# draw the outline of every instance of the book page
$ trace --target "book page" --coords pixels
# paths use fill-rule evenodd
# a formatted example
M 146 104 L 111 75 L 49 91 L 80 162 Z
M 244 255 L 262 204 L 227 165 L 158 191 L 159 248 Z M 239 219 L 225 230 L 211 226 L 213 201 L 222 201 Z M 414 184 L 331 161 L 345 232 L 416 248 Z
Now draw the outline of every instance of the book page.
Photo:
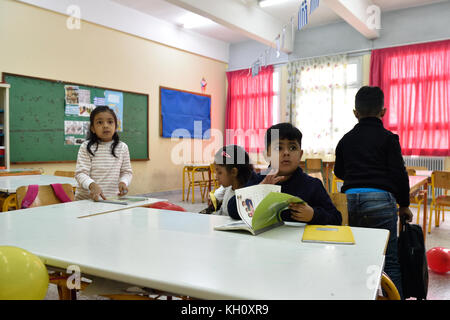
M 254 215 L 255 211 L 261 201 L 271 192 L 280 192 L 282 187 L 278 185 L 262 184 L 252 186 L 235 190 L 238 212 L 242 220 L 252 229 L 252 219 Z
M 253 229 L 257 230 L 265 228 L 273 224 L 275 224 L 281 221 L 280 215 L 283 210 L 287 209 L 290 203 L 300 203 L 305 202 L 299 198 L 289 194 L 278 192 L 270 192 L 260 203 L 257 207 L 252 221 L 252 225 Z

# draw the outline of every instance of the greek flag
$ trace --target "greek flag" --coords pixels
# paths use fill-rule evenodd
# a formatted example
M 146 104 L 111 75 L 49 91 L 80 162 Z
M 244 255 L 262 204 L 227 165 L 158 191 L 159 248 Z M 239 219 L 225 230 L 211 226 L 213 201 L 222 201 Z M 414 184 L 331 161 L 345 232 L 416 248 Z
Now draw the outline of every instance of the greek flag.
M 311 0 L 310 3 L 310 14 L 316 9 L 319 7 L 319 0 Z
M 298 30 L 301 30 L 303 26 L 304 26 L 308 23 L 308 19 L 307 0 L 303 0 L 301 7 L 298 14 Z

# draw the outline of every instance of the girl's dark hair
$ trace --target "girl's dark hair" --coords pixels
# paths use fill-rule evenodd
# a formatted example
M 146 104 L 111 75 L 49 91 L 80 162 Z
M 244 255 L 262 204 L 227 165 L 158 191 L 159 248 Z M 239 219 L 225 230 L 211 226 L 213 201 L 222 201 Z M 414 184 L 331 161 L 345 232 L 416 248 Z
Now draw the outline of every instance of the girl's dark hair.
M 252 174 L 253 170 L 253 166 L 250 162 L 249 154 L 241 147 L 236 145 L 227 145 L 218 150 L 214 158 L 214 163 L 223 167 L 230 173 L 233 168 L 237 168 L 238 171 L 237 178 L 241 186 L 245 185 L 250 178 Z
M 105 112 L 109 112 L 113 117 L 115 122 L 115 126 L 117 130 L 117 118 L 115 112 L 107 106 L 98 106 L 91 112 L 90 117 L 90 125 L 87 137 L 88 142 L 87 147 L 88 152 L 93 156 L 95 156 L 91 149 L 92 145 L 96 144 L 96 147 L 95 152 L 97 151 L 98 147 L 98 143 L 100 140 L 97 136 L 91 129 L 94 125 L 94 121 L 95 117 L 98 113 Z M 115 132 L 113 136 L 113 141 L 114 141 L 111 146 L 111 152 L 113 156 L 117 158 L 115 154 L 115 149 L 117 146 L 120 140 L 117 132 Z

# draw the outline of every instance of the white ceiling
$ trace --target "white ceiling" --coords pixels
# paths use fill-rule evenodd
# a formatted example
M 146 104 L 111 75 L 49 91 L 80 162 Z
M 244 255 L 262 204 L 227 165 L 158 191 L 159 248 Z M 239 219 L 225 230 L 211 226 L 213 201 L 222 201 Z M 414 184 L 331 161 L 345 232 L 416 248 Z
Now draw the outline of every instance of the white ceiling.
M 110 0 L 117 3 L 136 10 L 175 25 L 180 25 L 180 18 L 189 11 L 163 0 Z M 191 29 L 190 30 L 208 37 L 220 40 L 229 43 L 235 43 L 250 40 L 245 35 L 213 22 L 210 25 Z M 292 17 L 295 24 L 297 23 L 297 13 L 301 0 L 289 0 L 288 1 L 276 6 L 261 8 L 260 9 L 271 15 L 284 24 L 289 25 Z M 372 0 L 372 2 L 380 7 L 382 12 L 395 10 L 441 2 L 449 0 Z M 318 9 L 315 10 L 309 18 L 308 25 L 304 27 L 305 29 L 336 22 L 343 20 L 334 11 L 328 8 L 325 4 L 321 3 Z M 213 1 L 240 1 L 247 6 L 258 6 L 257 0 L 210 0 Z

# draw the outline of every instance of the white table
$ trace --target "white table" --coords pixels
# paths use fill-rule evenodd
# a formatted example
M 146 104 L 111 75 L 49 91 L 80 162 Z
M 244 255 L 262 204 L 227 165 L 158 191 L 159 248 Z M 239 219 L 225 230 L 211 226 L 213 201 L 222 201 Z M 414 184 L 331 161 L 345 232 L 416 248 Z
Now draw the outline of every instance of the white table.
M 7 211 L 11 209 L 16 209 L 16 196 L 15 194 L 17 189 L 22 186 L 26 186 L 34 184 L 41 185 L 48 185 L 56 183 L 65 184 L 71 184 L 74 188 L 78 185 L 75 179 L 70 177 L 65 177 L 50 175 L 16 175 L 12 176 L 0 176 L 0 192 L 4 193 L 2 197 L 2 211 Z
M 225 217 L 143 208 L 133 208 L 85 218 L 76 218 L 74 212 L 67 213 L 65 209 L 36 212 L 35 208 L 0 215 L 0 245 L 9 245 L 21 247 L 39 256 L 47 265 L 62 268 L 72 265 L 79 266 L 83 274 L 100 277 L 203 299 L 375 299 L 384 263 L 384 254 L 389 232 L 381 229 L 353 228 L 356 245 L 335 245 L 301 242 L 304 224 L 286 225 L 255 236 L 245 232 L 213 231 L 214 226 L 228 222 L 231 218 Z
M 77 187 L 77 183 L 75 179 L 70 177 L 65 177 L 50 175 L 22 175 L 18 176 L 0 176 L 0 192 L 15 193 L 17 189 L 22 186 L 27 186 L 32 184 L 43 185 L 49 185 L 55 183 L 66 184 L 70 184 L 75 187 Z

